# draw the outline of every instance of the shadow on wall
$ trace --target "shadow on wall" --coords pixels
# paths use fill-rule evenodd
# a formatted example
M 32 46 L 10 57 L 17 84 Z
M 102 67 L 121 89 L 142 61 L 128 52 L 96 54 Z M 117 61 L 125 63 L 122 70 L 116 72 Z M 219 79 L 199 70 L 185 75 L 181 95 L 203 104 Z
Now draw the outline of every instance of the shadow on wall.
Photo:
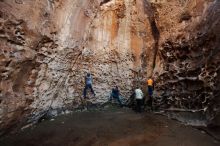
M 110 2 L 112 0 L 103 0 L 100 4 L 100 6 L 104 5 L 106 3 Z
M 150 23 L 152 35 L 154 39 L 154 47 L 152 55 L 153 57 L 152 62 L 153 60 L 152 64 L 151 68 L 152 66 L 152 69 L 150 75 L 150 77 L 153 73 L 153 71 L 155 67 L 156 62 L 156 58 L 158 51 L 159 45 L 160 33 L 156 23 L 155 18 L 154 10 L 151 5 L 148 1 L 149 0 L 143 0 L 144 4 L 144 12 L 148 15 L 148 19 Z

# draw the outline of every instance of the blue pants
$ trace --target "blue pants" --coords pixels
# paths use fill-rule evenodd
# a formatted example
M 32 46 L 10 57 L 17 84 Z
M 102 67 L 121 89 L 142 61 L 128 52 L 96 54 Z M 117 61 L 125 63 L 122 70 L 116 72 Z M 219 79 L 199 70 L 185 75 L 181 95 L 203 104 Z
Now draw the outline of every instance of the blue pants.
M 95 96 L 95 93 L 93 89 L 91 84 L 87 84 L 84 89 L 83 96 L 84 94 L 84 98 L 86 98 L 87 90 L 88 89 L 90 89 L 93 95 Z
M 152 86 L 148 86 L 148 92 L 149 96 L 152 96 L 153 94 L 153 87 Z

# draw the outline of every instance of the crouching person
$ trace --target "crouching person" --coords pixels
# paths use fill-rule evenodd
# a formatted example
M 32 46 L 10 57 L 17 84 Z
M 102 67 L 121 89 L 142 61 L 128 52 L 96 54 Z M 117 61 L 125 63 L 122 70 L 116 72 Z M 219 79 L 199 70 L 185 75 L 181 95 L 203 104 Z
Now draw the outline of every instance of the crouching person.
M 142 109 L 141 108 L 143 104 L 143 93 L 141 89 L 140 88 L 136 88 L 138 89 L 135 89 L 135 93 L 136 105 L 136 111 L 140 113 Z
M 120 93 L 118 87 L 119 86 L 115 86 L 112 90 L 111 92 L 109 101 L 111 102 L 113 97 L 115 99 L 116 99 L 121 107 L 123 106 L 123 105 L 120 99 Z

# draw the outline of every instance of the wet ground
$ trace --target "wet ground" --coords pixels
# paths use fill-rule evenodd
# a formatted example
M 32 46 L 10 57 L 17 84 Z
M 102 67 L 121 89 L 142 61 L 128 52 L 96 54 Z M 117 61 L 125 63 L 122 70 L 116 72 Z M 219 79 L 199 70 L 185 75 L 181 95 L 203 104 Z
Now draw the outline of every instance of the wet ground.
M 189 126 L 182 125 L 176 121 L 170 120 L 163 116 L 155 115 L 148 113 L 137 114 L 129 109 L 123 108 L 116 108 L 111 110 L 101 111 L 77 112 L 56 117 L 54 120 L 46 120 L 33 127 L 24 130 L 16 134 L 5 137 L 0 140 L 0 145 L 3 146 L 219 146 L 220 143 L 204 132 Z

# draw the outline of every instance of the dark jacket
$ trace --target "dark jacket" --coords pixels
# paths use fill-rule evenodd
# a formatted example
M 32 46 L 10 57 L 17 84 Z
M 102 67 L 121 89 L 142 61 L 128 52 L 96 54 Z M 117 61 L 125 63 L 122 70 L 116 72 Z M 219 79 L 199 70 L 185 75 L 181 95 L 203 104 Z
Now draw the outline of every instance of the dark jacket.
M 115 97 L 119 97 L 119 93 L 120 94 L 118 89 L 117 88 L 113 88 L 112 91 L 112 95 Z

